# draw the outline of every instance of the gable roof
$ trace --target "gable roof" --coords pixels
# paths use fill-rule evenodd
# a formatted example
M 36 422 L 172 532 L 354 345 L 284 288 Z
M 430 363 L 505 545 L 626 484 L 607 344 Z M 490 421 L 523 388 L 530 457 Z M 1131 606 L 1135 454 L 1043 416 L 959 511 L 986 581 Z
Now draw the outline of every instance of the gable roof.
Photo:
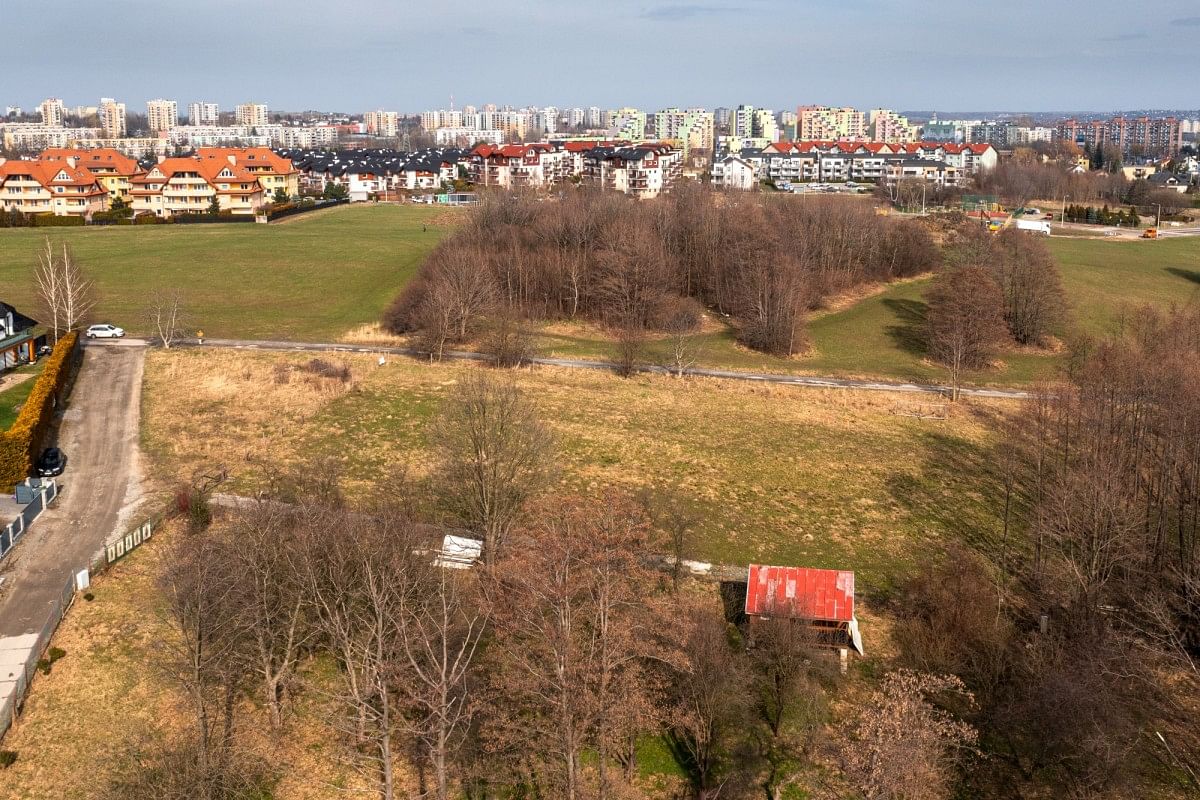
M 128 156 L 113 148 L 80 149 L 76 148 L 47 148 L 40 155 L 41 160 L 64 161 L 69 158 L 74 158 L 77 166 L 82 167 L 94 172 L 98 171 L 102 174 L 113 174 L 132 177 L 142 171 L 136 159 Z
M 745 614 L 752 616 L 778 617 L 831 622 L 849 622 L 854 619 L 854 573 L 850 571 L 760 565 L 750 564 L 748 574 Z

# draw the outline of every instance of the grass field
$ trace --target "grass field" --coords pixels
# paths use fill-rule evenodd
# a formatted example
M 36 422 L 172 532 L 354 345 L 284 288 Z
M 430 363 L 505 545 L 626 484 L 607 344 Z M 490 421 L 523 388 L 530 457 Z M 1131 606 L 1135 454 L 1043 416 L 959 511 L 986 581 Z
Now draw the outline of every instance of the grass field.
M 33 308 L 33 268 L 44 239 L 69 244 L 98 287 L 100 302 L 93 316 L 139 334 L 147 329 L 143 318 L 149 292 L 157 288 L 182 289 L 191 317 L 190 328 L 201 328 L 210 337 L 275 338 L 329 340 L 362 323 L 375 320 L 461 213 L 424 206 L 352 206 L 320 211 L 276 224 L 201 225 L 27 229 L 0 229 L 0 277 L 7 288 L 5 300 L 20 309 Z
M 697 534 L 695 557 L 735 564 L 757 561 L 853 567 L 866 591 L 887 589 L 895 577 L 949 537 L 985 540 L 995 528 L 992 502 L 976 488 L 989 469 L 986 421 L 1011 405 L 968 404 L 950 409 L 947 421 L 923 420 L 902 414 L 927 409 L 930 401 L 842 391 L 816 391 L 709 381 L 697 383 L 647 375 L 626 381 L 604 373 L 543 369 L 515 374 L 558 438 L 562 487 L 591 494 L 612 487 L 634 492 L 651 484 L 677 487 L 705 518 Z M 431 468 L 425 433 L 427 420 L 472 366 L 392 360 L 383 368 L 366 356 L 336 357 L 351 366 L 354 379 L 345 384 L 303 371 L 303 355 L 190 350 L 151 353 L 145 374 L 143 442 L 158 475 L 185 481 L 198 467 L 227 466 L 234 491 L 251 491 L 276 470 L 331 458 L 357 493 L 403 475 L 419 481 Z
M 39 363 L 21 367 L 9 374 L 22 376 L 21 380 L 0 391 L 0 431 L 7 431 L 15 421 L 22 406 L 32 391 L 43 364 Z

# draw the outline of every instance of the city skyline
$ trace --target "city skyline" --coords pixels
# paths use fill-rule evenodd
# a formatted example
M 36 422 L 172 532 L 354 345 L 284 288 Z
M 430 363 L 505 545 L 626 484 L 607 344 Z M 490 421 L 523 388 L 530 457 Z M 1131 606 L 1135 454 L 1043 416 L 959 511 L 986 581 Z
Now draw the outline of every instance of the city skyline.
M 197 15 L 175 6 L 131 0 L 51 6 L 26 0 L 9 0 L 4 19 L 25 34 L 8 43 L 13 54 L 0 103 L 31 108 L 47 97 L 62 97 L 69 108 L 113 96 L 140 114 L 146 100 L 215 101 L 223 108 L 259 101 L 273 109 L 353 112 L 382 108 L 417 114 L 421 109 L 484 103 L 655 108 L 747 104 L 780 110 L 811 103 L 906 110 L 965 109 L 1042 112 L 1192 107 L 1200 103 L 1185 66 L 1200 23 L 1193 4 L 1180 0 L 1154 0 L 1131 18 L 1110 0 L 1093 3 L 1086 14 L 1019 0 L 998 13 L 986 8 L 863 0 L 832 11 L 808 0 L 733 0 L 726 5 L 612 0 L 603 6 L 550 0 L 512 0 L 498 13 L 479 14 L 477 5 L 454 0 L 434 8 L 403 8 L 383 0 L 352 0 L 330 11 L 270 0 L 250 6 L 219 0 Z M 46 49 L 58 31 L 83 28 L 111 44 L 127 39 L 130 48 Z M 820 24 L 829 13 L 836 13 L 837 25 Z M 173 34 L 185 22 L 186 42 Z

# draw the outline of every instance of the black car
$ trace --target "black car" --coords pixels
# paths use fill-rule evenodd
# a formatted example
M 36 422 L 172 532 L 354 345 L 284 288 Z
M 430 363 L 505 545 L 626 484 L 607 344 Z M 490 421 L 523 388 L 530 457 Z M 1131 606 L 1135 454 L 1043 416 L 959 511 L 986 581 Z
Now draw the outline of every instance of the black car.
M 37 464 L 37 472 L 39 476 L 46 477 L 51 477 L 61 475 L 65 468 L 67 461 L 65 454 L 58 447 L 49 447 L 44 450 Z

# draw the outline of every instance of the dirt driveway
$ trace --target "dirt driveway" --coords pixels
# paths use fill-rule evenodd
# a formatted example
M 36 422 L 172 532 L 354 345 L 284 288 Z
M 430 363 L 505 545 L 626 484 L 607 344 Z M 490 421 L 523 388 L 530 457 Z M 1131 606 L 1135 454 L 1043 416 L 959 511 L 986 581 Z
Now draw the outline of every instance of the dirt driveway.
M 138 445 L 141 386 L 146 345 L 134 339 L 87 345 L 82 366 L 56 441 L 68 457 L 67 469 L 60 479 L 61 497 L 31 527 L 12 552 L 0 564 L 0 638 L 39 631 L 70 575 L 85 567 L 113 533 L 131 525 L 141 490 L 140 456 Z

